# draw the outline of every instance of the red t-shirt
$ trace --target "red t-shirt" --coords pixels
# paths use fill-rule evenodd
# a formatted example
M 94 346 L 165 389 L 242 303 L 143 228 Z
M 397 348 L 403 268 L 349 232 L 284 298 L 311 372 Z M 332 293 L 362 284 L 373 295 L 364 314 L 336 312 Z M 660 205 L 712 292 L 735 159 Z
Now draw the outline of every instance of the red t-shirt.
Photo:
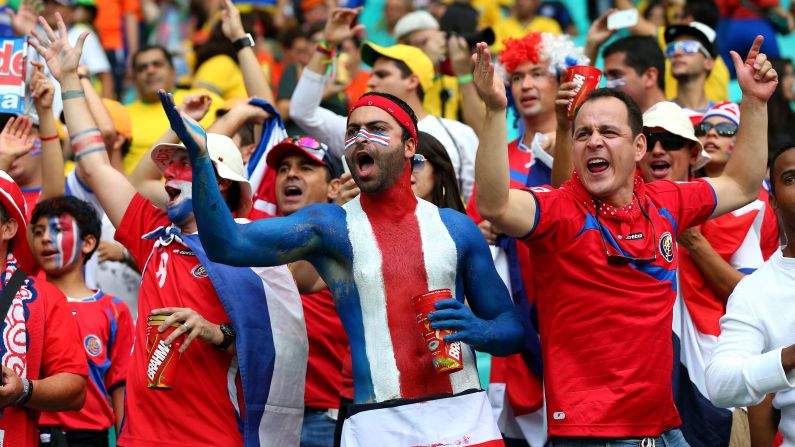
M 343 359 L 347 352 L 348 339 L 336 310 L 332 296 L 327 288 L 319 292 L 308 295 L 301 295 L 309 343 L 309 353 L 306 376 L 306 387 L 304 400 L 306 407 L 326 409 L 338 408 L 342 383 L 342 377 Z
M 648 219 L 642 215 L 627 224 L 602 217 L 596 220 L 583 199 L 575 193 L 569 181 L 559 189 L 544 187 L 530 189 L 537 203 L 536 224 L 526 241 L 531 250 L 536 274 L 533 284 L 539 315 L 549 436 L 625 437 L 654 436 L 681 424 L 672 396 L 672 309 L 675 299 L 677 259 L 675 237 L 685 228 L 703 223 L 715 209 L 716 199 L 711 185 L 704 181 L 685 183 L 658 181 L 646 185 Z M 638 258 L 657 257 L 652 264 L 615 266 L 608 264 L 601 233 L 608 246 L 616 245 L 629 254 Z M 600 233 L 599 224 L 607 231 Z
M 89 375 L 75 320 L 70 315 L 65 298 L 58 288 L 40 279 L 35 279 L 34 289 L 39 295 L 25 307 L 31 312 L 44 312 L 44 331 L 43 350 L 41 354 L 41 371 L 26 371 L 27 379 L 37 380 L 65 372 L 79 375 L 84 377 Z M 33 447 L 39 445 L 37 426 L 39 412 L 28 408 L 20 407 L 9 407 L 2 410 L 0 421 L 0 444 L 13 447 Z M 27 318 L 33 318 L 30 314 Z
M 22 189 L 23 196 L 25 200 L 27 211 L 26 217 L 28 221 L 31 219 L 33 211 L 41 195 L 42 190 L 41 186 L 37 188 L 29 188 Z
M 42 426 L 57 427 L 64 431 L 75 430 L 106 430 L 114 425 L 115 419 L 109 400 L 112 391 L 125 383 L 132 344 L 134 323 L 128 306 L 123 302 L 114 296 L 99 291 L 90 297 L 81 299 L 67 298 L 67 306 L 76 318 L 84 352 L 88 360 L 89 374 L 85 404 L 81 411 L 42 413 L 38 423 Z
M 128 249 L 143 272 L 138 301 L 138 320 L 135 330 L 135 340 L 126 383 L 125 419 L 118 446 L 226 446 L 243 445 L 235 408 L 240 403 L 231 401 L 228 391 L 229 386 L 235 387 L 237 368 L 232 355 L 219 351 L 196 339 L 181 356 L 173 390 L 156 390 L 147 388 L 146 365 L 146 317 L 152 309 L 166 307 L 190 307 L 212 323 L 219 324 L 229 320 L 208 276 L 197 258 L 188 247 L 176 241 L 166 246 L 155 247 L 155 240 L 142 240 L 141 236 L 170 223 L 165 212 L 158 209 L 140 195 L 136 195 L 130 204 L 114 237 Z

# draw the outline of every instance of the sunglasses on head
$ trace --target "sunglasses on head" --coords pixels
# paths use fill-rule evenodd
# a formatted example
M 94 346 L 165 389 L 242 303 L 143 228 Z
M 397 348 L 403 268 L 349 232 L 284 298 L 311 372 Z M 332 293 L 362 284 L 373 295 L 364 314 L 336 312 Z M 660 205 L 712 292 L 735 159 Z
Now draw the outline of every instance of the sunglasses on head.
M 326 145 L 311 137 L 307 136 L 291 136 L 288 140 L 289 142 L 298 146 L 309 152 L 319 160 L 323 160 L 327 153 L 328 149 Z
M 635 263 L 640 265 L 644 265 L 652 263 L 656 261 L 657 253 L 657 240 L 656 231 L 652 220 L 644 208 L 641 206 L 641 211 L 643 215 L 649 222 L 651 226 L 653 234 L 653 242 L 652 246 L 653 252 L 653 257 L 639 258 L 625 255 L 620 253 L 616 254 L 610 252 L 608 245 L 605 239 L 605 231 L 609 234 L 608 230 L 604 229 L 599 221 L 599 205 L 597 201 L 596 208 L 595 218 L 606 255 L 608 264 L 616 266 L 626 265 L 631 263 Z
M 701 52 L 708 58 L 712 57 L 709 52 L 700 42 L 692 40 L 686 40 L 684 41 L 678 41 L 667 44 L 666 49 L 666 57 L 671 58 L 678 52 L 685 54 L 693 54 Z
M 732 137 L 736 134 L 737 130 L 737 126 L 733 123 L 729 122 L 722 122 L 715 124 L 703 122 L 695 126 L 695 136 L 705 136 L 710 130 L 714 128 L 716 132 L 719 136 L 726 137 Z
M 665 132 L 660 132 L 654 133 L 648 132 L 644 132 L 647 140 L 647 148 L 649 151 L 653 150 L 658 141 L 665 151 L 677 151 L 689 146 L 690 141 L 680 136 Z

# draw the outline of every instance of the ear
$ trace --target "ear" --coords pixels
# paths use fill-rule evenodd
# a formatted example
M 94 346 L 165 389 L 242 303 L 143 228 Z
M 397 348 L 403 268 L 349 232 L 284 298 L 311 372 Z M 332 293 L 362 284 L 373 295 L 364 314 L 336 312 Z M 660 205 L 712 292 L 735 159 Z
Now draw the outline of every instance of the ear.
M 81 250 L 84 256 L 93 251 L 97 247 L 98 243 L 96 237 L 92 235 L 89 235 L 84 238 L 82 242 L 82 246 Z
M 224 192 L 230 188 L 232 184 L 232 181 L 228 179 L 217 177 L 218 181 L 219 190 L 223 193 Z
M 642 74 L 643 84 L 645 88 L 656 88 L 660 74 L 656 67 L 650 67 Z
M 711 72 L 714 67 L 716 63 L 716 59 L 712 58 L 706 58 L 704 65 L 705 69 Z
M 409 138 L 404 144 L 404 157 L 409 160 L 412 160 L 416 152 L 416 142 L 413 138 Z
M 14 218 L 10 218 L 10 219 L 0 226 L 0 239 L 3 243 L 9 241 L 15 237 L 19 228 L 18 222 Z
M 700 152 L 699 146 L 696 144 L 691 144 L 690 164 L 691 166 L 695 166 L 695 165 L 698 160 L 698 159 Z
M 417 89 L 420 85 L 419 81 L 419 77 L 415 74 L 410 75 L 407 79 L 406 77 L 407 82 L 406 87 L 407 85 L 407 90 L 412 91 L 416 91 Z
M 645 134 L 641 132 L 641 133 L 636 136 L 633 144 L 635 149 L 635 155 L 634 160 L 636 164 L 640 162 L 644 157 L 647 151 L 646 144 L 647 146 Z
M 773 209 L 774 211 L 778 211 L 779 207 L 779 205 L 776 196 L 772 193 L 769 194 L 769 200 L 768 198 L 769 203 Z
M 335 200 L 339 197 L 342 182 L 339 178 L 335 178 L 330 181 L 327 188 L 327 197 L 330 203 Z

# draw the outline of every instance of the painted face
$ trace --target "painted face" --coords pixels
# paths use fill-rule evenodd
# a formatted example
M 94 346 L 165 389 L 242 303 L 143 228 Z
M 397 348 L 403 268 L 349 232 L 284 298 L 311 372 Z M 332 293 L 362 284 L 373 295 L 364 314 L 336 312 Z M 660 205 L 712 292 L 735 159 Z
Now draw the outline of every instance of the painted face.
M 31 229 L 32 239 L 31 247 L 36 260 L 47 273 L 60 271 L 79 262 L 83 243 L 79 228 L 73 217 L 67 213 L 59 216 L 42 216 Z
M 727 130 L 733 128 L 736 132 L 736 127 L 732 121 L 724 117 L 712 116 L 705 120 L 697 126 L 698 131 L 696 135 L 701 134 L 698 138 L 702 143 L 705 150 L 710 154 L 711 159 L 708 165 L 715 166 L 724 166 L 727 162 L 732 153 L 736 138 L 732 135 L 727 135 Z
M 351 114 L 346 133 L 346 141 L 353 139 L 352 143 L 347 149 L 345 155 L 347 163 L 351 168 L 351 173 L 356 183 L 363 192 L 373 194 L 385 192 L 395 183 L 402 173 L 407 162 L 406 158 L 415 155 L 405 153 L 405 146 L 401 141 L 402 129 L 394 118 L 387 112 L 377 107 L 371 106 L 357 107 Z M 378 135 L 380 138 L 370 138 L 366 135 Z M 366 132 L 362 133 L 363 128 Z
M 606 86 L 627 93 L 637 104 L 643 104 L 643 99 L 644 91 L 642 78 L 636 72 L 633 68 L 625 64 L 625 53 L 612 53 L 604 59 L 604 71 L 607 82 Z
M 326 203 L 330 200 L 329 193 L 328 171 L 325 167 L 311 160 L 307 156 L 296 154 L 286 156 L 280 161 L 275 180 L 276 198 L 279 212 L 284 215 L 289 215 L 309 205 L 319 203 Z
M 193 216 L 192 201 L 192 171 L 187 151 L 185 150 L 177 150 L 172 155 L 168 165 L 163 174 L 166 180 L 165 187 L 167 193 L 169 197 L 167 204 L 167 211 L 169 219 L 172 223 L 181 224 Z
M 520 65 L 512 72 L 510 80 L 510 87 L 513 98 L 522 117 L 532 117 L 554 113 L 555 98 L 559 84 L 555 78 L 549 74 L 548 63 L 533 64 L 529 61 Z
M 645 156 L 638 164 L 645 182 L 652 182 L 658 180 L 688 181 L 690 172 L 690 167 L 694 160 L 698 149 L 691 148 L 692 144 L 684 138 L 671 134 L 660 128 L 646 129 L 647 135 L 647 150 Z

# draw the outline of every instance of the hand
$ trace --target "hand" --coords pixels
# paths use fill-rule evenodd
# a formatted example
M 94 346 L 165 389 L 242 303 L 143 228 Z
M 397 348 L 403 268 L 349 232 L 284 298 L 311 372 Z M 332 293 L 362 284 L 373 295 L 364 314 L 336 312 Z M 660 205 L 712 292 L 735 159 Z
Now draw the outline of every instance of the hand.
M 207 157 L 207 138 L 205 130 L 193 119 L 185 114 L 180 112 L 174 104 L 173 96 L 161 89 L 157 92 L 172 129 L 186 147 L 192 160 L 196 157 Z
M 487 110 L 494 111 L 504 111 L 507 107 L 507 100 L 505 86 L 502 79 L 494 76 L 494 65 L 491 61 L 491 57 L 486 43 L 482 42 L 477 44 L 476 53 L 472 56 L 475 63 L 473 74 L 473 82 L 481 98 L 487 106 Z
M 703 242 L 707 242 L 705 238 L 698 227 L 690 227 L 683 231 L 677 238 L 677 242 L 685 248 L 691 250 L 696 247 L 699 243 Z
M 176 108 L 182 114 L 184 114 L 196 121 L 201 121 L 210 109 L 212 102 L 212 98 L 206 94 L 191 94 L 184 97 L 181 105 Z
M 615 8 L 611 8 L 598 17 L 591 25 L 589 28 L 586 39 L 586 46 L 594 49 L 598 54 L 598 49 L 618 30 L 611 30 L 607 28 L 607 21 L 609 15 L 619 10 Z
M 60 36 L 57 36 L 50 26 L 46 22 L 43 17 L 39 17 L 39 24 L 43 29 L 47 38 L 43 38 L 35 29 L 31 30 L 31 34 L 36 38 L 28 41 L 45 60 L 50 71 L 53 76 L 57 81 L 61 82 L 64 75 L 72 73 L 76 74 L 82 52 L 84 43 L 90 32 L 84 32 L 79 36 L 76 47 L 72 47 L 67 38 L 67 30 L 61 14 L 56 12 L 57 26 Z
M 0 409 L 1 409 L 13 404 L 21 396 L 24 391 L 22 380 L 13 370 L 3 365 L 2 368 L 2 381 L 0 384 Z
M 0 134 L 0 158 L 9 166 L 17 159 L 29 153 L 35 139 L 31 132 L 32 124 L 29 118 L 24 116 L 10 118 Z
M 224 338 L 223 334 L 220 329 L 220 325 L 213 324 L 204 319 L 200 314 L 189 308 L 183 308 L 170 307 L 166 308 L 152 309 L 151 315 L 169 315 L 169 317 L 158 326 L 158 332 L 162 333 L 175 323 L 182 323 L 182 325 L 175 329 L 172 333 L 165 341 L 166 345 L 171 345 L 175 340 L 184 334 L 187 334 L 179 349 L 180 354 L 184 353 L 192 341 L 197 338 L 211 345 L 218 345 L 222 343 Z
M 564 72 L 561 76 L 561 82 L 555 100 L 555 110 L 557 121 L 557 128 L 566 130 L 570 129 L 572 125 L 572 121 L 567 118 L 568 108 L 571 102 L 576 95 L 575 89 L 578 85 L 573 82 L 563 82 L 566 76 Z
M 437 30 L 427 39 L 421 49 L 431 60 L 436 65 L 442 60 L 447 52 L 447 43 L 444 32 Z M 467 71 L 468 74 L 471 71 Z
M 31 61 L 31 64 L 34 68 L 30 80 L 30 84 L 31 98 L 34 100 L 36 108 L 39 110 L 51 109 L 52 107 L 55 90 L 54 84 L 50 81 L 49 77 L 45 75 L 43 64 L 37 61 Z
M 750 98 L 755 99 L 762 102 L 766 102 L 775 90 L 778 83 L 778 76 L 767 57 L 764 53 L 760 53 L 760 48 L 765 39 L 759 34 L 755 39 L 744 61 L 740 58 L 739 54 L 734 51 L 730 51 L 737 75 L 737 78 L 743 94 L 743 100 Z
M 324 84 L 324 90 L 322 96 L 323 99 L 329 99 L 334 97 L 345 90 L 347 86 L 339 83 L 329 78 Z M 337 68 L 341 69 L 342 67 Z
M 78 76 L 85 76 L 87 77 L 91 75 L 90 71 L 87 66 L 80 64 L 82 65 L 79 65 L 77 70 Z
M 445 342 L 462 341 L 474 347 L 482 346 L 488 344 L 491 340 L 492 329 L 493 323 L 479 318 L 466 306 L 462 303 L 455 299 L 447 299 L 435 303 L 436 311 L 429 313 L 428 318 L 431 322 L 431 328 L 436 329 L 442 329 L 455 330 L 458 332 L 444 337 Z
M 360 190 L 353 179 L 351 173 L 343 173 L 340 178 L 341 181 L 340 192 L 335 202 L 337 205 L 341 206 L 348 202 L 360 194 Z
M 239 11 L 232 2 L 231 0 L 222 0 L 221 7 L 222 32 L 230 41 L 234 42 L 246 36 L 246 33 L 241 20 Z
M 125 259 L 124 247 L 119 243 L 111 241 L 101 240 L 97 250 L 99 262 L 112 261 L 123 262 Z
M 324 29 L 324 38 L 331 47 L 339 45 L 343 41 L 360 33 L 364 30 L 364 25 L 360 24 L 353 27 L 351 25 L 358 14 L 362 11 L 361 7 L 352 9 L 350 8 L 336 8 L 332 9 Z
M 22 0 L 16 13 L 9 6 L 8 13 L 11 18 L 11 24 L 14 34 L 19 37 L 28 36 L 35 27 L 37 13 L 42 7 L 42 0 Z
M 454 75 L 458 77 L 471 73 L 473 69 L 472 65 L 471 52 L 465 39 L 459 36 L 451 36 L 448 40 L 448 53 Z
M 234 106 L 229 112 L 241 116 L 244 122 L 254 124 L 262 124 L 272 116 L 261 107 L 245 102 Z
M 487 220 L 483 220 L 478 226 L 478 227 L 485 238 L 488 244 L 493 245 L 495 244 L 496 239 L 500 234 L 491 222 Z

